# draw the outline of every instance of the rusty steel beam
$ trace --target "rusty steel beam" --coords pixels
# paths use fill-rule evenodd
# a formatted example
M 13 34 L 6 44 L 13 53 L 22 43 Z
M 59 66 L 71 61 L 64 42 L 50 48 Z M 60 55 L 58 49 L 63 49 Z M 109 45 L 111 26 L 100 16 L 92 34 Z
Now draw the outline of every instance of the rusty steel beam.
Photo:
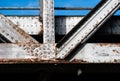
M 103 23 L 118 9 L 119 9 L 119 0 L 104 0 L 104 1 L 102 0 L 87 16 L 81 21 L 66 35 L 57 45 L 57 58 L 63 59 L 71 53 L 73 49 L 75 49 L 79 44 L 84 43 L 89 37 L 90 39 L 90 35 L 91 37 L 93 33 L 94 34 L 96 30 L 98 30 Z
M 27 33 L 31 35 L 34 35 L 43 34 L 43 28 L 42 23 L 43 22 L 39 21 L 39 16 L 5 16 L 12 21 L 12 22 L 16 24 L 23 30 Z M 55 17 L 55 34 L 58 35 L 64 35 L 68 34 L 75 25 L 78 25 L 76 24 L 84 18 L 85 17 L 75 16 L 71 17 L 67 16 L 68 17 L 62 17 L 59 16 Z M 120 24 L 119 26 L 120 21 L 120 17 L 116 16 L 112 16 L 105 24 L 103 24 L 99 32 L 100 36 L 101 34 L 104 35 L 102 34 L 111 35 L 120 35 L 120 30 L 119 32 Z
M 33 38 L 27 34 L 21 29 L 17 26 L 19 25 L 16 25 L 8 19 L 2 15 L 0 15 L 0 27 L 1 31 L 0 29 L 1 32 L 0 32 L 4 37 L 10 41 L 10 42 L 15 43 L 19 46 L 15 48 L 18 48 L 18 50 L 21 48 L 21 50 L 25 51 L 25 53 L 35 57 L 39 59 L 51 59 L 55 58 L 55 45 L 53 44 L 48 43 L 44 44 L 38 44 L 40 43 Z M 7 57 L 7 55 L 6 55 L 3 57 L 2 55 L 4 54 L 5 50 L 2 49 L 1 52 L 1 58 Z M 10 45 L 8 48 L 10 48 L 10 46 L 11 46 L 11 50 L 13 48 L 13 49 L 16 47 L 13 47 Z M 12 51 L 11 57 L 12 55 L 13 54 L 15 53 L 14 52 L 13 52 Z M 17 52 L 17 53 L 14 54 L 16 54 L 18 55 L 18 51 L 16 51 L 15 52 Z M 11 52 L 9 50 L 7 51 Z M 4 48 L 4 47 L 0 47 L 3 48 Z M 4 44 L 2 45 L 4 46 Z M 20 55 L 20 52 L 19 53 Z M 22 54 L 21 55 L 22 57 Z
M 2 15 L 0 15 L 0 33 L 7 39 L 11 42 L 14 43 L 22 42 L 27 43 L 31 43 L 29 42 L 34 43 L 39 43 L 29 35 L 22 30 L 22 29 L 17 26 L 19 25 L 16 25 L 7 18 Z
M 20 45 L 16 44 L 10 44 L 2 43 L 4 44 L 0 44 L 0 59 L 22 59 L 23 57 L 23 59 L 27 58 L 25 59 L 30 58 L 37 58 L 33 56 L 32 56 L 24 50 L 22 50 L 24 49 L 18 46 Z
M 25 44 L 27 45 L 21 44 L 12 44 L 8 43 L 10 44 L 0 44 L 0 63 L 5 62 L 9 63 L 12 62 L 18 62 L 16 63 L 25 62 L 23 63 L 27 62 L 31 62 L 35 63 L 37 62 L 44 63 L 44 61 L 46 61 L 45 63 L 75 63 L 120 63 L 120 43 L 87 43 L 80 51 L 79 48 L 74 52 L 75 56 L 69 61 L 59 60 L 55 60 L 55 47 L 51 44 L 52 45 L 44 44 L 42 45 L 36 44 L 35 43 L 36 47 L 34 47 L 30 44 Z M 27 47 L 32 47 L 29 49 L 33 49 L 30 51 L 33 53 L 31 53 L 28 51 L 25 50 L 29 48 Z M 24 45 L 25 48 L 23 49 L 22 45 Z M 53 55 L 54 52 L 54 57 Z
M 54 0 L 40 0 L 41 4 L 40 2 L 41 6 L 41 14 L 40 15 L 42 19 L 43 29 L 43 42 L 46 43 L 53 43 L 54 45 L 55 41 L 55 33 L 54 20 Z
M 5 60 L 10 59 L 35 59 L 46 60 L 50 60 L 51 58 L 51 60 L 55 58 L 55 45 L 51 44 L 30 44 L 32 43 L 28 44 L 19 43 L 17 44 L 6 43 L 8 44 L 1 43 L 0 46 L 0 59 L 7 59 Z
M 24 16 L 26 17 L 22 16 L 6 16 L 7 18 L 17 25 L 23 30 L 27 33 L 31 35 L 35 35 L 42 34 L 43 33 L 42 28 L 43 30 L 42 25 L 42 24 L 39 19 L 39 16 Z
M 72 61 L 77 61 L 75 62 L 79 61 L 89 63 L 120 63 L 120 43 L 90 43 L 86 44 L 80 51 L 78 47 L 78 49 L 75 53 L 74 51 L 75 55 L 71 60 Z

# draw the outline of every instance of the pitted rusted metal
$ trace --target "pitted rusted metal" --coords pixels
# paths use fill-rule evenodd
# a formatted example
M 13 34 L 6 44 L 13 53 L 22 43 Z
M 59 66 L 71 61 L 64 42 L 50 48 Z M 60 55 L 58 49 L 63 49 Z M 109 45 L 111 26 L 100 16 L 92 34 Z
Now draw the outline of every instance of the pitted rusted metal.
M 20 44 L 19 42 L 18 46 L 24 50 L 32 56 L 36 57 L 40 59 L 54 59 L 55 57 L 56 52 L 54 51 L 56 51 L 55 46 L 54 44 L 26 44 L 22 43 Z
M 20 28 L 19 29 L 18 25 L 16 25 L 11 21 L 2 15 L 0 15 L 0 22 L 1 20 L 0 25 L 0 27 L 1 31 L 0 29 L 1 34 L 13 43 L 25 42 L 38 43 L 40 43 L 33 38 Z
M 43 34 L 43 33 L 42 29 L 43 31 L 42 24 L 39 19 L 39 16 L 6 16 L 7 18 L 17 25 L 23 30 L 27 33 L 31 35 L 36 35 Z
M 76 54 L 72 59 L 71 61 L 75 61 L 75 60 L 79 61 L 83 61 L 89 63 L 114 63 L 118 62 L 119 64 L 120 60 L 120 44 L 118 43 L 89 43 L 85 45 L 82 49 L 77 51 L 75 54 Z
M 54 19 L 54 0 L 40 0 L 41 4 L 41 14 L 40 15 L 42 19 L 43 29 L 44 33 L 43 31 L 43 42 L 46 43 L 50 43 L 54 44 L 55 42 L 55 32 Z

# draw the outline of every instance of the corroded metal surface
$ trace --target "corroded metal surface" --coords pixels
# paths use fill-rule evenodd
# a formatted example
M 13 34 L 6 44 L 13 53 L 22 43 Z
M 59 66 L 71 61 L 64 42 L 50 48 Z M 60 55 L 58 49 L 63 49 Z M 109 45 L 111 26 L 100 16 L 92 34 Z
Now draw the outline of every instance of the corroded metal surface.
M 25 17 L 21 16 L 7 16 L 7 18 L 11 20 L 11 21 L 17 25 L 23 30 L 27 33 L 32 35 L 36 35 L 44 33 L 42 31 L 43 27 L 42 29 L 42 23 L 40 21 L 38 16 L 33 16 L 35 17 L 29 16 Z
M 32 56 L 24 50 L 23 49 L 18 46 L 20 45 L 14 44 L 0 44 L 0 59 L 12 59 L 19 58 L 17 59 L 24 58 L 34 58 L 36 57 Z
M 86 45 L 81 51 L 81 48 L 76 48 L 79 44 L 84 42 L 91 35 L 112 15 L 115 10 L 117 10 L 119 6 L 119 0 L 110 0 L 102 1 L 102 5 L 98 5 L 99 8 L 96 7 L 86 18 L 86 19 L 82 17 L 56 17 L 56 21 L 55 22 L 56 27 L 55 29 L 54 26 L 54 1 L 52 0 L 41 0 L 42 5 L 41 8 L 41 15 L 42 21 L 39 21 L 39 17 L 22 17 L 13 16 L 15 17 L 8 16 L 10 17 L 5 17 L 2 15 L 0 15 L 0 30 L 1 36 L 0 38 L 3 42 L 2 36 L 3 36 L 11 42 L 13 43 L 11 44 L 0 44 L 0 63 L 56 63 L 84 63 L 120 63 L 120 44 L 97 43 L 95 44 L 86 44 Z M 59 48 L 56 53 L 55 37 L 55 33 L 54 32 L 56 28 L 56 32 L 59 35 L 64 35 L 68 33 L 68 35 L 66 36 L 66 40 L 61 43 L 60 43 L 56 46 Z M 41 44 L 29 35 L 27 34 L 36 35 L 40 34 L 43 33 L 43 40 L 44 38 L 43 44 Z M 69 61 L 63 60 L 63 59 L 73 51 L 73 49 L 79 49 L 74 54 L 75 56 Z M 113 31 L 112 30 L 111 26 L 107 32 L 110 33 L 117 33 Z M 118 25 L 119 20 L 117 23 L 112 25 Z M 104 26 L 108 26 L 111 24 L 107 24 Z M 119 25 L 115 28 L 119 29 Z M 117 31 L 118 32 L 117 30 L 113 28 L 113 30 Z M 58 60 L 58 59 L 62 59 L 62 60 Z M 83 20 L 83 21 L 80 20 L 84 19 Z M 18 27 L 20 26 L 21 28 Z
M 39 21 L 39 16 L 25 16 L 27 17 L 23 16 L 6 16 L 7 18 L 11 20 L 11 21 L 17 25 L 23 30 L 27 33 L 31 35 L 36 35 L 40 34 L 41 35 L 43 34 L 43 30 L 42 23 L 43 22 Z M 61 16 L 57 17 L 59 16 L 55 17 L 55 34 L 58 35 L 64 35 L 68 34 L 71 30 L 78 22 L 84 18 L 85 17 L 74 16 L 76 17 L 59 17 Z M 120 21 L 119 17 L 112 16 L 110 20 L 109 20 L 103 25 L 102 26 L 100 29 L 99 31 L 98 29 L 98 34 L 107 35 L 119 35 L 120 33 L 119 29 L 120 27 L 119 25 Z
M 40 15 L 42 19 L 43 29 L 44 33 L 43 31 L 43 42 L 46 43 L 53 43 L 54 45 L 55 41 L 55 32 L 54 19 L 54 0 L 40 0 L 41 2 L 41 14 Z
M 0 33 L 11 42 L 14 43 L 23 42 L 27 42 L 25 43 L 29 42 L 34 43 L 39 43 L 29 35 L 22 30 L 22 29 L 17 26 L 19 25 L 16 25 L 11 21 L 2 15 L 0 15 Z
M 27 58 L 31 59 L 33 58 L 42 59 L 40 60 L 44 59 L 45 60 L 46 59 L 47 60 L 56 58 L 55 57 L 55 45 L 51 44 L 26 44 L 21 43 L 17 44 L 0 44 L 0 59 L 26 59 L 24 58 L 29 59 Z
M 55 51 L 55 45 L 49 44 L 51 45 L 47 44 L 41 44 L 43 45 L 36 44 L 33 46 L 37 46 L 33 48 L 31 44 L 28 44 L 24 45 L 24 50 L 22 46 L 22 48 L 20 47 L 24 44 L 0 44 L 0 63 L 120 63 L 120 44 L 118 43 L 112 43 L 114 44 L 108 43 L 88 43 L 90 44 L 86 44 L 85 47 L 80 50 L 79 49 L 78 47 L 78 51 L 74 53 L 76 55 L 69 61 L 61 60 L 57 60 L 55 54 L 56 54 Z
M 86 44 L 85 47 L 78 51 L 76 55 L 75 55 L 71 61 L 76 61 L 74 60 L 79 61 L 80 60 L 81 61 L 89 63 L 119 63 L 120 61 L 120 43 L 96 43 L 92 44 L 94 43 L 88 43 L 90 44 Z

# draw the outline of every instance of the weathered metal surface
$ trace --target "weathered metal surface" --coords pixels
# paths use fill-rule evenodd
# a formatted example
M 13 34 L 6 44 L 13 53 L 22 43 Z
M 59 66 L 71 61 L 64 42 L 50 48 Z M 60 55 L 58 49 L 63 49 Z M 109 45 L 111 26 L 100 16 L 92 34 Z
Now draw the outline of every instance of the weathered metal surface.
M 77 54 L 73 57 L 71 61 L 76 61 L 74 60 L 79 61 L 81 61 L 89 63 L 119 63 L 120 61 L 120 44 L 118 43 L 89 43 L 85 45 L 84 48 L 83 48 L 77 52 L 76 51 Z
M 64 59 L 74 48 L 75 50 L 75 48 L 78 44 L 82 43 L 88 39 L 103 23 L 119 8 L 119 1 L 117 0 L 108 0 L 104 1 L 100 1 L 102 2 L 86 16 L 87 17 L 83 19 L 79 24 L 74 27 L 76 28 L 73 28 L 71 32 L 66 35 L 68 36 L 64 37 L 64 38 L 57 46 L 58 50 L 57 48 L 57 58 Z
M 34 56 L 32 56 L 24 50 L 22 49 L 24 48 L 20 48 L 19 45 L 15 44 L 0 44 L 0 59 L 23 59 L 21 58 L 25 59 L 32 58 L 37 58 Z
M 54 45 L 55 41 L 55 33 L 54 20 L 54 0 L 40 0 L 41 2 L 41 14 L 40 14 L 42 19 L 43 27 L 43 32 L 44 30 L 43 35 L 43 42 L 46 43 L 53 43 Z
M 11 21 L 17 25 L 23 30 L 27 33 L 32 35 L 36 35 L 44 33 L 42 31 L 42 23 L 40 21 L 38 16 L 33 16 L 35 17 L 30 16 L 32 17 L 28 16 L 26 17 L 22 16 L 24 17 L 20 16 L 7 16 L 7 18 L 11 20 Z
M 39 44 L 39 42 L 38 42 L 30 36 L 27 34 L 16 25 L 11 22 L 11 21 L 4 17 L 5 16 L 0 15 L 0 30 L 1 28 L 0 32 L 3 36 L 12 42 L 13 43 L 19 43 L 17 44 L 18 46 L 19 47 L 14 47 L 10 46 L 12 47 L 6 45 L 5 47 L 4 44 L 3 45 L 4 47 L 1 47 L 1 55 L 0 57 L 3 58 L 14 58 L 16 55 L 16 59 L 18 55 L 19 57 L 21 52 L 20 51 L 25 51 L 24 54 L 25 54 L 25 53 L 40 59 L 50 59 L 55 58 L 55 45 L 53 44 Z M 10 52 L 10 50 L 11 50 L 14 49 L 17 51 Z M 12 53 L 10 55 L 6 54 L 8 53 Z M 20 55 L 24 57 L 26 55 L 21 55 L 23 54 Z M 20 47 L 22 49 L 19 51 Z M 7 50 L 9 52 L 6 52 Z M 5 51 L 6 53 L 4 54 Z M 3 48 L 5 49 L 2 49 Z
M 25 44 L 27 45 L 21 44 L 0 44 L 0 63 L 120 63 L 120 44 L 118 43 L 89 43 L 87 44 L 81 49 L 83 50 L 79 50 L 76 52 L 74 52 L 75 56 L 69 61 L 59 60 L 55 60 L 55 46 L 46 44 L 38 45 L 40 44 L 37 44 L 33 45 L 37 47 L 34 47 L 30 44 Z M 24 45 L 24 50 L 22 46 L 22 45 Z M 32 51 L 28 51 L 28 49 L 30 50 Z
M 37 45 L 37 43 L 35 48 L 33 47 L 32 46 L 30 43 L 31 46 L 30 46 L 32 54 L 32 56 L 35 56 L 39 58 L 40 59 L 55 59 L 55 57 L 56 51 L 55 53 L 56 49 L 54 44 L 47 44 Z M 29 46 L 28 45 L 28 47 L 29 47 Z M 33 50 L 33 48 L 34 48 L 34 49 Z
M 0 15 L 0 33 L 11 42 L 14 43 L 22 42 L 26 43 L 24 42 L 28 43 L 29 42 L 34 43 L 38 43 L 38 42 L 26 33 L 20 28 L 19 29 L 18 25 L 16 25 L 8 19 L 2 15 Z
M 55 45 L 51 44 L 38 44 L 28 43 L 30 44 L 20 43 L 22 44 L 18 44 L 20 48 L 21 48 L 31 55 L 32 56 L 36 57 L 37 58 L 42 60 L 42 59 L 46 60 L 45 59 L 49 60 L 50 59 L 54 59 L 55 57 L 55 52 L 56 54 L 55 50 L 56 51 Z
M 43 32 L 42 23 L 39 18 L 39 16 L 25 16 L 27 17 L 23 16 L 6 16 L 7 18 L 11 20 L 11 21 L 17 25 L 23 30 L 27 33 L 31 35 L 36 35 L 44 33 Z M 56 29 L 55 31 L 57 35 L 66 35 L 79 21 L 84 17 L 57 17 L 55 18 L 56 22 L 55 20 L 55 28 L 56 26 L 55 30 Z
M 50 60 L 51 58 L 51 60 L 55 58 L 55 45 L 51 44 L 26 44 L 20 43 L 22 44 L 18 43 L 20 44 L 0 44 L 0 59 L 35 59 L 35 58 L 43 60 Z
M 31 35 L 34 35 L 43 34 L 42 22 L 40 21 L 39 20 L 39 16 L 6 16 L 6 17 L 16 24 L 23 30 L 27 33 Z M 84 17 L 77 16 L 71 17 L 73 16 L 69 17 L 60 17 L 56 16 L 55 19 L 55 34 L 58 35 L 64 35 L 68 34 L 75 25 L 77 25 L 78 22 L 84 18 Z M 120 20 L 119 17 L 112 16 L 110 20 L 109 20 L 103 25 L 102 26 L 98 31 L 98 34 L 107 35 L 113 35 L 111 34 L 115 35 L 119 35 L 120 34 L 119 27 L 120 29 L 119 24 Z

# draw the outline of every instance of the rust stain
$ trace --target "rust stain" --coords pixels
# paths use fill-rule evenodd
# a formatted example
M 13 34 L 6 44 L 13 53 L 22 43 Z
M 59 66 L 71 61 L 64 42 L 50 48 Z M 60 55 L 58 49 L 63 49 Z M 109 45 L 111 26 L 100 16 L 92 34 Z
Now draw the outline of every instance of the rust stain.
M 120 47 L 120 43 L 114 43 L 116 46 Z
M 116 63 L 120 63 L 120 59 L 114 59 L 115 64 Z
M 37 64 L 35 63 L 44 64 L 56 64 L 54 65 L 59 64 L 77 64 L 80 63 L 78 64 L 83 63 L 89 63 L 81 60 L 75 60 L 71 62 L 69 61 L 63 60 L 49 59 L 41 59 L 35 58 L 31 58 L 29 59 L 0 59 L 0 64 L 16 64 L 25 63 L 23 64 L 28 63 L 32 63 Z
M 116 46 L 120 47 L 120 43 L 98 43 L 98 45 L 102 46 L 100 47 L 107 46 Z
M 16 25 L 12 27 L 14 28 L 12 29 L 14 29 L 18 32 L 25 38 L 28 40 L 30 41 L 28 42 L 35 43 L 39 43 L 39 42 L 31 38 L 33 37 L 30 36 L 23 30 L 17 25 Z
M 43 35 L 43 25 L 40 25 L 41 29 L 40 33 L 39 31 L 39 36 Z
M 102 47 L 103 46 L 107 46 L 111 44 L 108 43 L 99 43 L 100 46 Z
M 118 62 L 115 58 L 114 61 L 114 62 Z
M 87 63 L 87 61 L 75 59 L 71 62 L 78 63 Z
M 117 50 L 113 50 L 114 53 L 118 53 L 119 55 L 119 51 Z

